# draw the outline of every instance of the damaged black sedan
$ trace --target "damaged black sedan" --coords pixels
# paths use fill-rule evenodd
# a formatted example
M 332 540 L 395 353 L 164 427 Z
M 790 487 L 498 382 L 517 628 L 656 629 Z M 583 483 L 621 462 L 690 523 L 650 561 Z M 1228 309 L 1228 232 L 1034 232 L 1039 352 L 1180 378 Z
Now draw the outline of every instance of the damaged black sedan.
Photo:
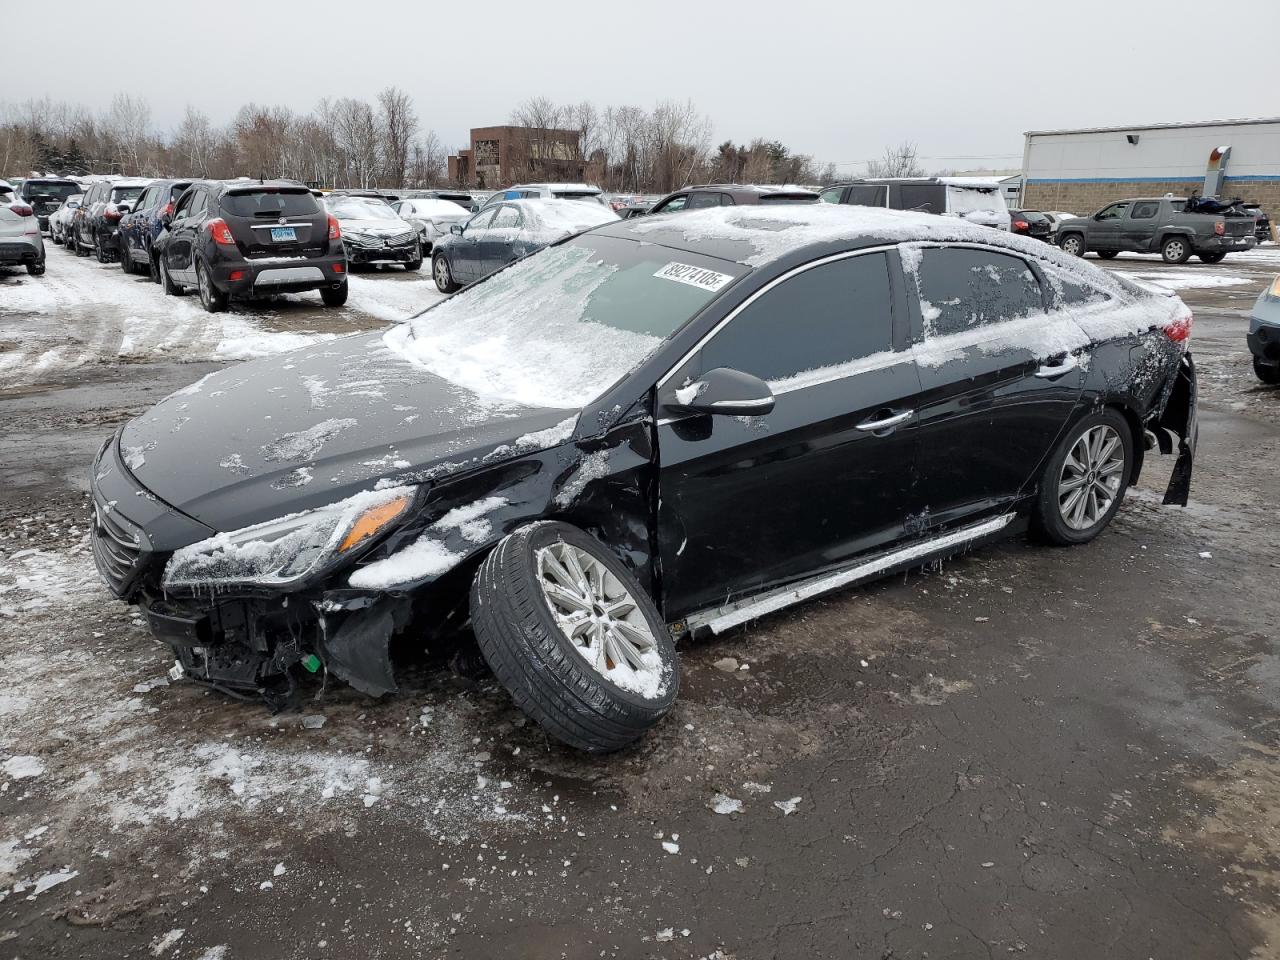
M 394 691 L 391 642 L 426 650 L 474 635 L 484 658 L 519 706 L 556 738 L 587 751 L 611 751 L 634 741 L 670 709 L 680 684 L 675 640 L 695 630 L 721 631 L 819 593 L 918 565 L 1030 527 L 1050 544 L 1084 544 L 1107 527 L 1150 450 L 1178 454 L 1166 500 L 1185 504 L 1196 437 L 1194 367 L 1187 349 L 1191 315 L 1177 297 L 1140 288 L 1041 244 L 945 218 L 850 207 L 728 208 L 614 223 L 546 248 L 385 332 L 359 335 L 219 371 L 160 402 L 105 443 L 93 467 L 94 559 L 114 594 L 141 606 L 157 638 L 176 651 L 174 674 L 281 707 L 312 673 L 334 674 L 373 695 Z

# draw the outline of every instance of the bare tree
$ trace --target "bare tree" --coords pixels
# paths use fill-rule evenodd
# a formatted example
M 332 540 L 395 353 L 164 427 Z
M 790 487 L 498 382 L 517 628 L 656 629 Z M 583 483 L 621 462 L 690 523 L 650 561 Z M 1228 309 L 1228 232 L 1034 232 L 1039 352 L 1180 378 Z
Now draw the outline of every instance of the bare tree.
M 900 177 L 919 177 L 924 175 L 924 171 L 917 161 L 917 145 L 913 142 L 905 141 L 894 147 L 886 147 L 882 159 L 869 161 L 867 169 L 867 176 L 875 178 Z
M 211 164 L 217 138 L 207 115 L 188 104 L 183 120 L 175 133 L 172 146 L 174 152 L 184 165 L 183 172 L 193 176 L 204 178 L 211 176 Z
M 378 94 L 379 114 L 378 118 L 381 137 L 381 153 L 383 177 L 386 184 L 392 186 L 403 185 L 409 162 L 411 146 L 419 124 L 411 96 L 393 86 L 383 90 Z
M 447 176 L 447 161 L 448 151 L 434 130 L 428 130 L 424 137 L 413 143 L 409 178 L 413 187 L 427 187 L 443 184 Z
M 376 178 L 378 155 L 378 132 L 377 123 L 372 109 L 368 103 L 350 98 L 342 98 L 333 105 L 333 120 L 336 146 L 340 152 L 341 165 L 334 181 L 341 180 L 341 186 L 370 187 Z
M 140 175 L 146 172 L 148 157 L 148 137 L 150 133 L 150 107 L 146 101 L 126 93 L 119 93 L 113 99 L 107 122 L 118 145 L 122 173 Z

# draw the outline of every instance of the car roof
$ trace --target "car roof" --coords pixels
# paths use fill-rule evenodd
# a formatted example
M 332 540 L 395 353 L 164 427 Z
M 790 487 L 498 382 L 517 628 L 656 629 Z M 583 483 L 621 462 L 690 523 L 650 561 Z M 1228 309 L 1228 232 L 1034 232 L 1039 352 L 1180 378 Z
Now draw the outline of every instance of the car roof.
M 602 193 L 601 188 L 585 183 L 561 183 L 541 182 L 539 183 L 529 183 L 515 184 L 507 188 L 507 190 L 520 189 L 544 189 L 552 191 L 568 191 Z
M 69 183 L 78 185 L 76 181 L 63 177 L 32 177 L 24 180 L 23 183 Z
M 714 191 L 734 193 L 766 195 L 779 194 L 800 194 L 817 196 L 816 192 L 808 188 L 797 185 L 767 185 L 727 183 L 692 184 L 673 192 L 696 191 Z

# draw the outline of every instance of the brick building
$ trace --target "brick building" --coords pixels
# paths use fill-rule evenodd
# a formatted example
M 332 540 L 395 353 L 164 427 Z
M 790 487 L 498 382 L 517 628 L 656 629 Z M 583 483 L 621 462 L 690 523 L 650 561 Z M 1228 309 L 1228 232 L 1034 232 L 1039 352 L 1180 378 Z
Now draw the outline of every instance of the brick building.
M 575 182 L 584 179 L 586 162 L 581 155 L 579 130 L 509 126 L 484 127 L 470 130 L 470 147 L 448 158 L 448 174 L 450 181 L 459 185 L 481 189 L 493 189 L 519 182 Z
M 1238 196 L 1261 204 L 1274 222 L 1280 219 L 1280 118 L 1029 132 L 1025 134 L 1022 206 L 1088 215 L 1112 201 L 1136 196 L 1187 195 L 1192 192 L 1229 198 Z

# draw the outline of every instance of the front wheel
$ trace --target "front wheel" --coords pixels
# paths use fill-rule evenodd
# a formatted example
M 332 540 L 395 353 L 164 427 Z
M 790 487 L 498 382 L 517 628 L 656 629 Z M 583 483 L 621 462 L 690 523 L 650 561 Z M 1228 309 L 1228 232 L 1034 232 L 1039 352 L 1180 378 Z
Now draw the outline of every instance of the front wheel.
M 1197 256 L 1204 264 L 1216 264 L 1222 262 L 1225 258 L 1226 252 L 1216 252 L 1212 253 L 1202 253 Z
M 110 254 L 103 246 L 99 236 L 95 233 L 93 247 L 93 252 L 96 259 L 100 264 L 106 264 L 111 262 Z
M 433 274 L 438 290 L 446 294 L 454 292 L 458 289 L 458 285 L 453 280 L 447 259 L 442 255 L 438 255 L 433 260 Z
M 325 287 L 320 290 L 322 301 L 326 307 L 338 307 L 343 305 L 347 301 L 349 288 L 346 280 L 336 287 Z
M 577 527 L 559 522 L 540 522 L 520 529 L 500 541 L 481 565 L 471 588 L 470 606 L 473 629 L 485 660 L 519 707 L 552 736 L 575 748 L 593 753 L 611 752 L 637 741 L 672 708 L 679 688 L 679 667 L 673 640 L 656 608 L 639 583 L 605 545 Z
M 120 245 L 119 260 L 122 270 L 126 274 L 133 274 L 135 269 L 127 242 L 122 237 Z
M 1160 251 L 1163 261 L 1170 264 L 1184 264 L 1190 257 L 1192 252 L 1190 244 L 1182 237 L 1173 237 L 1164 241 Z
M 1083 257 L 1085 250 L 1085 246 L 1083 238 L 1080 234 L 1074 233 L 1065 235 L 1061 240 L 1059 244 L 1064 253 L 1072 256 Z
M 70 242 L 77 257 L 87 257 L 88 253 L 84 248 L 77 234 L 73 233 L 72 238 Z
M 1253 357 L 1253 368 L 1256 376 L 1263 383 L 1269 385 L 1280 385 L 1280 364 L 1269 364 L 1263 363 L 1259 358 Z
M 1133 443 L 1128 422 L 1114 410 L 1106 409 L 1082 419 L 1066 434 L 1045 468 L 1035 509 L 1036 526 L 1050 542 L 1059 545 L 1085 544 L 1098 535 L 1111 520 L 1123 499 L 1132 470 Z

